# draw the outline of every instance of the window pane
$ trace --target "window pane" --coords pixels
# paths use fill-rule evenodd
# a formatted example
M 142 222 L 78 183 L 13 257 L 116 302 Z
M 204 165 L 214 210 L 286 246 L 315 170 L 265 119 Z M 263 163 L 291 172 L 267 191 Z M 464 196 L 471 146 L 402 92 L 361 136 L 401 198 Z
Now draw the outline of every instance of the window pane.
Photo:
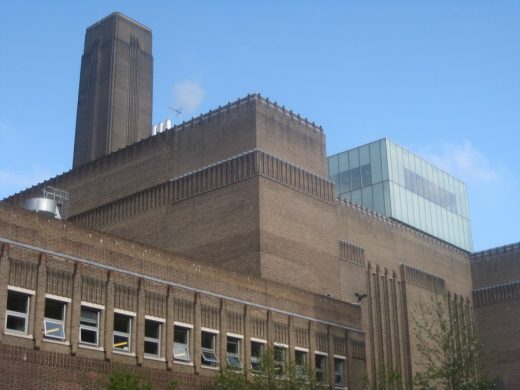
M 93 326 L 97 326 L 98 320 L 98 311 L 94 309 L 86 308 L 82 307 L 81 310 L 80 319 L 80 323 L 83 324 Z
M 80 331 L 80 342 L 88 343 L 97 345 L 97 333 L 96 331 L 82 328 Z
M 25 327 L 26 323 L 26 319 L 24 318 L 11 315 L 8 315 L 7 318 L 6 324 L 6 328 L 12 330 L 21 332 L 25 332 L 26 331 Z
M 50 299 L 46 299 L 45 304 L 45 318 L 47 318 L 59 320 L 64 320 L 64 310 L 65 304 L 62 302 Z
M 53 321 L 47 320 L 45 320 L 44 323 L 45 336 L 48 337 L 60 339 L 64 340 L 63 339 L 65 338 L 64 329 L 63 323 L 58 323 Z
M 235 354 L 239 354 L 239 340 L 235 338 L 228 337 L 227 342 L 227 352 L 230 353 Z
M 351 184 L 352 190 L 354 190 L 361 187 L 361 177 L 360 168 L 355 168 L 350 171 L 351 175 Z
M 184 328 L 175 327 L 174 330 L 174 341 L 175 343 L 188 344 L 188 329 Z
M 201 344 L 202 348 L 213 349 L 214 349 L 214 343 L 215 335 L 211 333 L 206 332 L 202 332 L 201 339 Z
M 28 307 L 28 296 L 24 294 L 12 291 L 8 291 L 7 310 L 19 312 L 23 313 L 27 313 Z
M 114 331 L 129 333 L 130 331 L 130 317 L 122 315 L 116 313 L 115 315 L 114 313 Z
M 361 166 L 361 170 L 362 186 L 364 187 L 368 186 L 372 184 L 371 168 L 370 164 L 369 164 Z
M 237 356 L 232 355 L 228 355 L 227 357 L 227 361 L 230 367 L 235 368 L 241 369 L 242 368 L 242 364 L 240 358 Z
M 129 338 L 126 336 L 122 336 L 114 334 L 113 339 L 113 348 L 116 349 L 127 351 L 129 350 Z
M 251 341 L 251 355 L 252 357 L 261 358 L 263 349 L 263 343 Z
M 160 336 L 160 323 L 154 321 L 146 320 L 145 323 L 145 337 L 156 338 L 157 340 Z
M 175 344 L 174 347 L 174 359 L 186 361 L 190 361 L 188 346 L 183 344 Z
M 157 342 L 145 341 L 144 347 L 144 351 L 146 354 L 159 355 L 159 345 Z

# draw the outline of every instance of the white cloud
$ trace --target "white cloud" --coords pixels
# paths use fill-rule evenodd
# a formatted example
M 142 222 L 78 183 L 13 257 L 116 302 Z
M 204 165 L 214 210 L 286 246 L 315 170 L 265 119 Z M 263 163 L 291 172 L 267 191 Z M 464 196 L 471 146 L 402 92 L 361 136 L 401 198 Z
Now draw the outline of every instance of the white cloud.
M 500 180 L 502 175 L 502 169 L 497 164 L 493 164 L 484 154 L 475 148 L 469 140 L 465 140 L 462 144 L 454 144 L 446 143 L 442 146 L 442 150 L 438 153 L 433 153 L 426 156 L 433 164 L 443 169 L 449 173 L 467 182 L 471 181 L 484 183 Z
M 177 83 L 173 86 L 174 97 L 173 106 L 178 109 L 182 109 L 183 114 L 191 114 L 199 107 L 203 100 L 205 96 L 206 92 L 199 83 L 189 80 L 184 80 Z

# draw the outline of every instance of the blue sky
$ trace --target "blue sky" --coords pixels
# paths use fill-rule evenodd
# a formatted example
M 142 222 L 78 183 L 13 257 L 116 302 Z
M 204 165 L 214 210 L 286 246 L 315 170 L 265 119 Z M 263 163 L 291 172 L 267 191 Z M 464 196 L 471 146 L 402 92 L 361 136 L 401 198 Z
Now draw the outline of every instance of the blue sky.
M 18 1 L 0 2 L 0 199 L 71 168 L 80 65 L 85 29 L 111 12 L 120 11 L 153 29 L 154 81 L 154 123 L 169 117 L 178 122 L 253 92 L 258 92 L 323 126 L 326 131 L 328 155 L 383 137 L 387 137 L 436 164 L 468 184 L 472 222 L 474 249 L 479 250 L 520 241 L 520 1 L 446 1 L 163 1 Z M 174 117 L 168 106 L 183 107 L 182 116 Z

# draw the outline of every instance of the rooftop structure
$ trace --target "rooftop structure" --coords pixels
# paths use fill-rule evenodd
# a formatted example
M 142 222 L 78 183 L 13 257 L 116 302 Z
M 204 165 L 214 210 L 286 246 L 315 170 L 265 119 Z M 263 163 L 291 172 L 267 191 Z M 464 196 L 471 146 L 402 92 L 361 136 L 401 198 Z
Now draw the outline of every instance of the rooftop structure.
M 472 251 L 472 243 L 469 210 L 466 185 L 459 180 L 402 147 L 387 139 L 383 139 L 328 157 L 329 177 L 336 183 L 336 193 L 341 197 L 404 223 L 467 251 Z
M 84 52 L 82 58 L 78 102 L 73 166 L 78 167 L 133 143 L 150 135 L 152 108 L 152 79 L 153 75 L 152 36 L 150 29 L 120 13 L 113 13 L 86 29 Z

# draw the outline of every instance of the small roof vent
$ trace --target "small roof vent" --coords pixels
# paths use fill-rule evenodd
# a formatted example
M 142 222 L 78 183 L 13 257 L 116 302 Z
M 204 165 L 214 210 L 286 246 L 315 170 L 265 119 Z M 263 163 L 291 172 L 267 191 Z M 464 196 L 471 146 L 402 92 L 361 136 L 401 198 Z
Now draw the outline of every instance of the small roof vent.
M 24 204 L 25 208 L 57 219 L 67 219 L 68 215 L 68 211 L 69 193 L 66 191 L 57 189 L 53 187 L 47 186 L 42 191 L 42 197 L 27 199 Z

